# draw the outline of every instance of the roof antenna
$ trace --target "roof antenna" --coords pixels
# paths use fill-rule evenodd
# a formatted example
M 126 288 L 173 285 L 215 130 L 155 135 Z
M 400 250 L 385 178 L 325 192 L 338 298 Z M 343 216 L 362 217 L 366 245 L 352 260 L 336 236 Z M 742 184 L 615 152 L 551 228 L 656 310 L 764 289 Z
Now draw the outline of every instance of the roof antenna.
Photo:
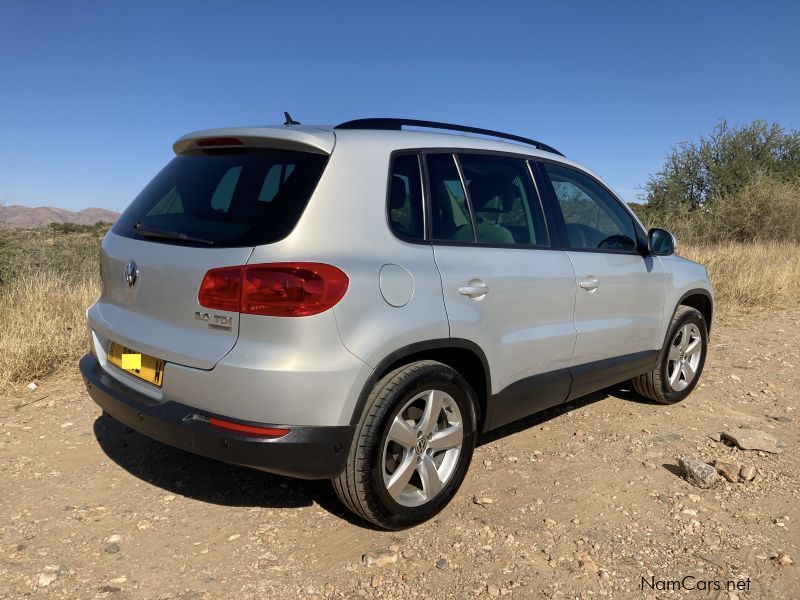
M 288 127 L 294 125 L 300 125 L 301 123 L 292 119 L 292 118 L 288 112 L 284 111 L 284 115 L 285 119 L 284 126 Z

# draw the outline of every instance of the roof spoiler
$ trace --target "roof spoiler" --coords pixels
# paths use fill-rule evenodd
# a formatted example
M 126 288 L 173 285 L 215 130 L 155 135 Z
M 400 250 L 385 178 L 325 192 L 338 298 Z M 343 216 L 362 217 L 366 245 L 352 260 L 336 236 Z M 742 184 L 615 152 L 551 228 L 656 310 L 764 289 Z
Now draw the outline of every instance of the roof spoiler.
M 294 126 L 290 127 L 248 127 L 217 129 L 197 131 L 183 136 L 174 143 L 173 148 L 176 155 L 194 151 L 240 147 L 281 149 L 326 154 L 332 153 L 335 142 L 335 136 L 332 132 L 312 127 Z

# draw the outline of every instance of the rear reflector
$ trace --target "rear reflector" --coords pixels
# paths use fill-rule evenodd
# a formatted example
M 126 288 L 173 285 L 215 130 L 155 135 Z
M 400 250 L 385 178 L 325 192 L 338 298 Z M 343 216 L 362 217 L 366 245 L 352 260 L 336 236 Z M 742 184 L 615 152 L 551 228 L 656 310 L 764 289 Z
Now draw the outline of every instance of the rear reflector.
M 210 417 L 208 421 L 213 426 L 232 431 L 265 437 L 270 437 L 275 438 L 282 437 L 289 433 L 291 429 L 263 427 L 247 425 L 224 420 L 214 417 Z
M 346 292 L 349 282 L 347 275 L 336 267 L 327 264 L 298 262 L 260 264 L 214 269 L 207 272 L 201 284 L 197 301 L 204 307 L 248 314 L 291 317 L 307 316 L 324 312 L 339 302 Z
M 201 147 L 218 146 L 241 146 L 243 145 L 242 141 L 236 138 L 228 137 L 220 137 L 216 138 L 210 138 L 198 139 L 196 142 L 197 145 Z

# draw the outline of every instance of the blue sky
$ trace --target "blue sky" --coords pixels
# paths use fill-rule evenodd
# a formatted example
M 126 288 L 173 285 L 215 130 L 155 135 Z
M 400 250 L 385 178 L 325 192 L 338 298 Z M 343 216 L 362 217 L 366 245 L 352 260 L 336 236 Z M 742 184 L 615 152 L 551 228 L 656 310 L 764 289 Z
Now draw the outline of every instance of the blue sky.
M 170 157 L 172 141 L 187 131 L 219 126 L 279 123 L 284 109 L 305 123 L 334 123 L 365 116 L 401 116 L 463 123 L 535 137 L 600 173 L 626 200 L 633 200 L 673 144 L 708 133 L 721 117 L 737 125 L 760 117 L 792 129 L 800 129 L 800 3 L 720 1 L 688 2 L 374 2 L 145 2 L 0 0 L 0 203 L 55 206 L 76 210 L 90 205 L 122 210 Z

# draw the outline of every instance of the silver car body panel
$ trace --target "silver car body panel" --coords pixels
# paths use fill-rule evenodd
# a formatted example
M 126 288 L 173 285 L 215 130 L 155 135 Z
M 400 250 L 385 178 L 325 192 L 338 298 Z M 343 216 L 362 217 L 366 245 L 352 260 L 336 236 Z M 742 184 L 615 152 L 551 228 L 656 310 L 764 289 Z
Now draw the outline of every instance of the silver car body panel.
M 109 232 L 103 240 L 101 250 L 102 288 L 100 298 L 88 311 L 90 327 L 105 337 L 146 354 L 195 368 L 210 369 L 234 347 L 239 331 L 239 313 L 217 310 L 209 311 L 198 305 L 197 294 L 205 274 L 209 269 L 246 263 L 253 248 L 203 248 L 164 244 L 127 238 Z M 211 322 L 195 318 L 196 312 L 218 315 L 230 319 L 229 329 L 209 329 Z M 135 287 L 129 287 L 125 278 L 125 267 L 132 262 L 136 264 L 138 275 Z
M 451 336 L 473 341 L 484 350 L 491 373 L 491 391 L 495 394 L 517 381 L 535 375 L 567 368 L 576 342 L 576 332 L 573 316 L 575 305 L 575 277 L 569 260 L 564 251 L 515 248 L 491 248 L 435 245 L 436 262 L 442 274 L 443 289 Z M 461 293 L 459 289 L 470 284 L 485 285 L 489 291 L 483 296 L 474 298 Z
M 663 318 L 665 279 L 662 263 L 654 256 L 643 257 L 637 254 L 567 251 L 576 275 L 576 297 L 574 319 L 577 332 L 577 340 L 574 353 L 570 361 L 570 367 L 596 361 L 660 348 L 660 334 Z

